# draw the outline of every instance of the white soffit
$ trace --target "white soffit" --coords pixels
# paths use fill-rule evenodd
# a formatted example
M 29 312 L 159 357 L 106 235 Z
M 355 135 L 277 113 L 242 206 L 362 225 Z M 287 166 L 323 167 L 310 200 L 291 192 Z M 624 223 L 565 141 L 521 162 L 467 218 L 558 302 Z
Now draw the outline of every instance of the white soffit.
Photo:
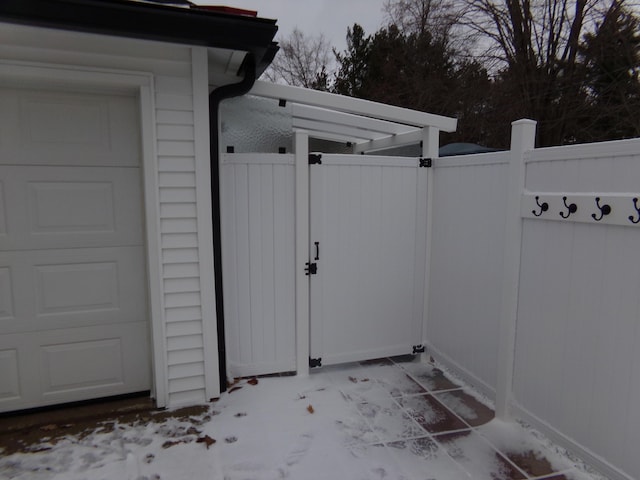
M 243 79 L 237 75 L 247 53 L 246 51 L 231 50 L 218 48 L 208 47 L 207 52 L 209 68 L 209 84 L 219 86 L 232 83 L 237 83 Z

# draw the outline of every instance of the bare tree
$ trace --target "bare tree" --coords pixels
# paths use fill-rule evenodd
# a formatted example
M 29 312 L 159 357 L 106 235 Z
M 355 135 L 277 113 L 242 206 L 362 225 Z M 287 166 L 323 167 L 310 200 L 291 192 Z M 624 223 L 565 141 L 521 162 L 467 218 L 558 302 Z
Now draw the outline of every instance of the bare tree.
M 331 46 L 322 34 L 311 37 L 306 36 L 303 32 L 296 28 L 288 37 L 280 41 L 280 50 L 272 63 L 264 74 L 268 80 L 276 83 L 283 82 L 290 85 L 319 89 L 326 89 L 332 60 L 331 53 Z
M 578 118 L 585 113 L 581 111 L 586 93 L 584 82 L 584 71 L 578 57 L 583 36 L 595 26 L 607 5 L 625 0 L 466 0 L 467 12 L 464 21 L 465 26 L 485 39 L 483 61 L 503 84 L 504 109 L 511 111 L 512 119 L 519 117 L 529 117 L 539 121 L 538 140 L 539 145 L 555 145 L 571 142 L 575 136 L 571 129 L 576 127 Z
M 466 5 L 458 0 L 385 0 L 383 10 L 386 16 L 386 20 L 389 25 L 395 25 L 404 35 L 429 33 L 435 41 L 444 42 L 459 52 L 469 50 L 469 35 L 463 37 L 461 27 L 461 20 L 466 12 Z

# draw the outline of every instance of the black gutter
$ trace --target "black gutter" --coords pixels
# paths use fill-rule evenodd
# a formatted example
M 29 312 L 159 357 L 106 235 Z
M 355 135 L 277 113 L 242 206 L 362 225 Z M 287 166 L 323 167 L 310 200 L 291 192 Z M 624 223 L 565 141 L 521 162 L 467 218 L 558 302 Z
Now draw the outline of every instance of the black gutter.
M 220 87 L 211 92 L 209 96 L 210 132 L 210 155 L 213 243 L 215 274 L 216 311 L 218 342 L 220 392 L 227 391 L 226 355 L 223 291 L 222 264 L 221 235 L 220 182 L 219 165 L 220 161 L 219 116 L 219 107 L 222 100 L 243 95 L 250 91 L 256 81 L 256 59 L 252 53 L 247 53 L 243 63 L 244 78 L 241 82 Z

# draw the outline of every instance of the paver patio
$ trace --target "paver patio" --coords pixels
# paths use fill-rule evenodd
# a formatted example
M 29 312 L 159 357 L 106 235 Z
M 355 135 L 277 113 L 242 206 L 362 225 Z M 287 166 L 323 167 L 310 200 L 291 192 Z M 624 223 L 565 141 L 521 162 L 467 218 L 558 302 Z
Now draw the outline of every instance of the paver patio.
M 105 420 L 82 432 L 64 433 L 65 425 L 59 422 L 42 429 L 43 441 L 22 449 L 33 453 L 6 453 L 0 460 L 0 478 L 33 479 L 94 479 L 129 478 L 133 480 L 172 479 L 261 480 L 283 478 L 307 480 L 317 479 L 496 480 L 523 479 L 554 480 L 591 480 L 601 478 L 570 459 L 563 451 L 523 426 L 494 419 L 492 410 L 483 398 L 434 365 L 420 363 L 408 357 L 325 367 L 313 371 L 308 377 L 276 376 L 237 380 L 219 400 L 200 410 L 177 411 L 174 416 L 163 412 L 154 415 L 130 414 L 114 420 Z

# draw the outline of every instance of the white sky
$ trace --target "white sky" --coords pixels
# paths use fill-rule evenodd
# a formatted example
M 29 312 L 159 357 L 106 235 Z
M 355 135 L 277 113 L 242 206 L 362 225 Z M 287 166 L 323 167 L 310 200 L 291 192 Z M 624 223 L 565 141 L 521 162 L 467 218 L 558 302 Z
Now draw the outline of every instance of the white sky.
M 276 40 L 288 36 L 297 26 L 306 36 L 316 36 L 322 32 L 331 45 L 342 51 L 346 48 L 346 29 L 356 23 L 360 24 L 367 34 L 372 34 L 379 29 L 383 22 L 384 15 L 382 11 L 384 0 L 194 0 L 200 4 L 222 4 L 233 7 L 257 10 L 259 17 L 277 19 L 279 28 Z

